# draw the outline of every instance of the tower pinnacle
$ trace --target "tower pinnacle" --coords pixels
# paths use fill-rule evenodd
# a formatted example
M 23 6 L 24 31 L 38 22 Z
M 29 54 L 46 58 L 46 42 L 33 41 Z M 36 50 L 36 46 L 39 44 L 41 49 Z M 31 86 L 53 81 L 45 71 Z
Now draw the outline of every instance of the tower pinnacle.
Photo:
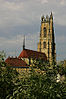
M 53 19 L 53 15 L 51 11 L 50 18 L 51 19 Z

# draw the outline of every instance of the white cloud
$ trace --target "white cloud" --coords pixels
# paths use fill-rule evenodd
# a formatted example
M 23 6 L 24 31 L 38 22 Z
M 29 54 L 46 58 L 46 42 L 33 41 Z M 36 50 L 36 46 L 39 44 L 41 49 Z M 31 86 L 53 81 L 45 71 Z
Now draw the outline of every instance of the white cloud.
M 26 7 L 24 3 L 22 2 L 11 2 L 3 0 L 4 1 L 1 0 L 0 3 L 0 27 L 3 28 L 9 27 L 13 26 L 11 27 L 15 26 L 23 24 L 23 25 L 28 24 L 30 24 L 31 21 L 29 21 L 29 16 L 30 18 L 29 13 L 26 17 L 26 13 L 25 10 L 26 12 Z
M 56 3 L 57 5 L 56 1 L 54 1 L 52 2 L 52 0 L 50 0 L 50 2 L 47 0 L 30 0 L 26 1 L 22 0 L 0 0 L 0 28 L 4 28 L 3 29 L 7 27 L 8 28 L 12 28 L 10 27 L 14 28 L 12 27 L 21 25 L 25 26 L 23 25 L 29 25 L 33 23 L 34 22 L 38 21 L 39 20 L 41 15 L 49 12 L 53 10 L 55 13 L 56 9 L 58 9 L 56 7 Z M 52 5 L 54 7 L 55 5 L 55 11 L 53 8 L 52 10 Z M 46 2 L 48 5 L 47 7 L 45 4 Z M 64 0 L 61 0 L 61 2 L 64 2 Z M 65 19 L 63 22 L 64 26 L 65 24 L 64 25 Z M 54 2 L 54 5 L 53 3 Z M 61 8 L 60 9 L 61 11 Z M 66 18 L 66 15 L 65 16 Z
M 63 5 L 65 5 L 65 0 L 61 0 L 60 4 Z
M 48 0 L 36 0 L 42 3 L 41 4 L 49 3 L 48 2 Z
M 11 2 L 5 2 L 4 4 L 6 8 L 8 8 L 10 10 L 16 10 L 14 11 L 22 9 L 23 11 L 24 6 L 23 2 L 19 3 Z
M 62 26 L 66 26 L 66 20 L 65 22 L 66 18 L 66 15 L 61 15 L 61 17 L 57 16 L 55 23 Z
M 66 38 L 62 33 L 62 35 L 57 37 L 57 41 L 61 44 L 65 43 L 66 39 Z

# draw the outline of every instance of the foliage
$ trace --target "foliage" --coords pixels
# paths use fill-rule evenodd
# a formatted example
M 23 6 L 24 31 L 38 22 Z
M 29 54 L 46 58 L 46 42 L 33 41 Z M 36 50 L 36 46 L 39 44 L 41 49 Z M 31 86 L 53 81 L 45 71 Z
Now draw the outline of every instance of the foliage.
M 3 62 L 6 56 L 5 52 L 4 51 L 0 51 L 0 62 Z
M 56 78 L 54 74 L 52 77 L 51 73 L 52 75 L 52 72 L 49 73 L 48 71 L 46 75 L 45 73 L 44 75 L 38 73 L 33 70 L 35 69 L 32 69 L 31 74 L 27 77 L 25 73 L 25 77 L 20 80 L 17 84 L 17 86 L 14 90 L 12 98 L 14 99 L 16 96 L 16 99 L 23 99 L 21 98 L 26 99 L 66 99 L 66 95 L 65 97 L 66 93 L 65 95 L 66 89 L 66 85 L 65 87 L 66 83 L 66 82 L 60 83 L 61 82 L 56 82 Z
M 21 74 L 21 77 L 22 78 L 18 78 L 20 75 L 18 76 L 17 72 L 6 66 L 6 69 L 0 68 L 0 87 L 1 85 L 0 90 L 1 93 L 0 94 L 1 99 L 66 99 L 66 81 L 61 82 L 57 82 L 57 74 L 60 69 L 60 66 L 57 67 L 56 65 L 54 66 L 55 65 L 50 66 L 49 64 L 45 63 L 44 63 L 41 61 L 36 61 L 31 70 L 29 73 L 27 72 Z M 36 67 L 41 69 L 40 72 L 41 73 L 37 72 L 36 72 L 35 68 L 33 68 L 34 66 L 38 66 Z M 42 71 L 44 71 L 46 72 L 42 74 Z
M 14 84 L 17 79 L 16 79 L 18 74 L 17 73 L 17 72 L 7 66 L 6 65 L 4 62 L 1 64 L 0 65 L 0 99 L 5 99 L 7 95 L 8 95 L 13 93 L 13 89 L 15 86 L 15 84 Z M 6 66 L 1 66 L 4 64 Z

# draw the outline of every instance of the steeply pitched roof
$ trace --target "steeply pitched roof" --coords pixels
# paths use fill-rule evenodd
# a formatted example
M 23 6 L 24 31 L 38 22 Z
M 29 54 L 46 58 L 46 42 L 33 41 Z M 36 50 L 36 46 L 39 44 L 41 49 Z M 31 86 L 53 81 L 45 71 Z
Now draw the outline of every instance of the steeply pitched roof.
M 38 59 L 42 59 L 46 61 L 47 59 L 46 55 L 44 54 L 46 53 L 43 53 L 31 50 L 27 49 L 24 49 L 20 54 L 18 57 L 19 58 L 29 58 Z
M 28 67 L 28 66 L 25 61 L 24 61 L 21 59 L 16 58 L 12 58 L 8 57 L 5 61 L 7 64 L 13 67 Z

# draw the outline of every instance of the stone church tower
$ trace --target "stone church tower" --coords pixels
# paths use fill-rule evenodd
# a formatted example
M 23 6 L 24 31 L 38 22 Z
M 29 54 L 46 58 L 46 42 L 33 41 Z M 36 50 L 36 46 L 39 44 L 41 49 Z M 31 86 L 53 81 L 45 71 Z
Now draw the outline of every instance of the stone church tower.
M 53 21 L 53 16 L 52 11 L 50 16 L 49 18 L 47 14 L 46 19 L 43 15 L 41 18 L 41 22 L 40 33 L 40 39 L 38 45 L 38 51 L 41 52 L 45 53 L 47 57 L 47 59 L 51 64 L 54 60 L 56 63 L 56 55 L 55 42 L 54 32 Z

